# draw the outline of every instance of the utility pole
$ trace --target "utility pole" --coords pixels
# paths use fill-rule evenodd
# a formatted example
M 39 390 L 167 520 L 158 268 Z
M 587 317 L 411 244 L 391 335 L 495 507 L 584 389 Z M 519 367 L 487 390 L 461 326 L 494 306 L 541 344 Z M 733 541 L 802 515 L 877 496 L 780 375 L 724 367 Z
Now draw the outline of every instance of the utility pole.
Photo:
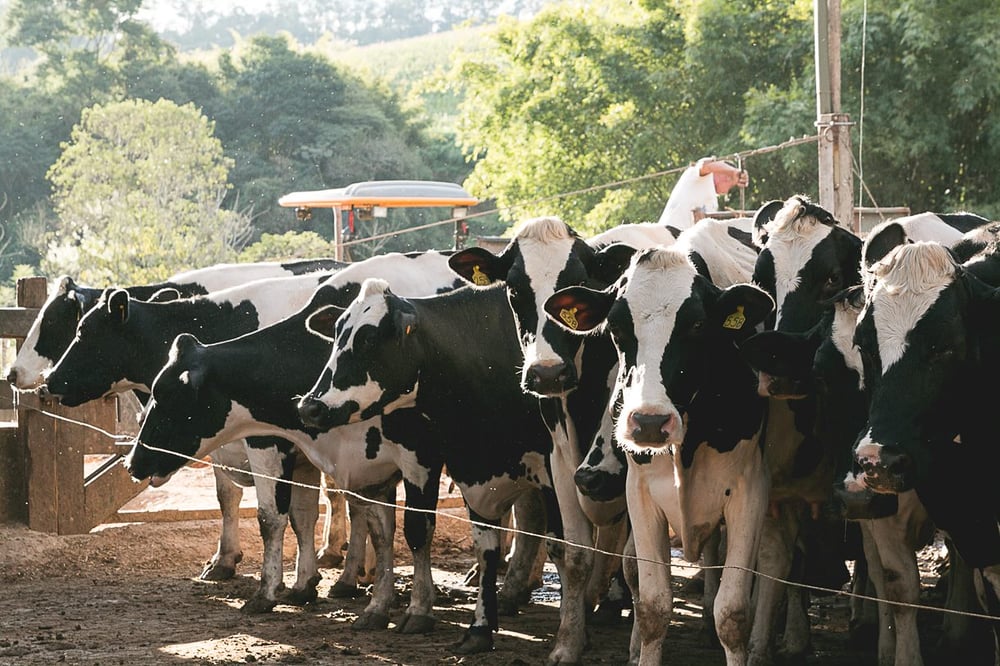
M 818 143 L 819 173 L 819 204 L 831 212 L 840 223 L 859 232 L 859 223 L 854 219 L 853 188 L 850 131 L 851 123 L 849 115 L 841 112 L 841 68 L 840 57 L 841 35 L 841 21 L 840 0 L 814 0 L 814 30 L 817 114 L 816 126 L 821 138 Z

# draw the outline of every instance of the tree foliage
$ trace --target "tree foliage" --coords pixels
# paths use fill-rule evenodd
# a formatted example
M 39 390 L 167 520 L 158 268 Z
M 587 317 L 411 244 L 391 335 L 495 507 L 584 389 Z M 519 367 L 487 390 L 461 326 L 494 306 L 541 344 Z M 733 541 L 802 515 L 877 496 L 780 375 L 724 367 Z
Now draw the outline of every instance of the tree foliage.
M 212 134 L 212 124 L 191 105 L 179 106 L 164 99 L 155 103 L 133 100 L 88 108 L 49 174 L 54 187 L 55 208 L 62 225 L 51 237 L 43 266 L 54 272 L 67 272 L 95 284 L 152 282 L 180 270 L 233 259 L 249 232 L 249 220 L 237 212 L 220 208 L 231 161 L 223 155 L 221 143 Z

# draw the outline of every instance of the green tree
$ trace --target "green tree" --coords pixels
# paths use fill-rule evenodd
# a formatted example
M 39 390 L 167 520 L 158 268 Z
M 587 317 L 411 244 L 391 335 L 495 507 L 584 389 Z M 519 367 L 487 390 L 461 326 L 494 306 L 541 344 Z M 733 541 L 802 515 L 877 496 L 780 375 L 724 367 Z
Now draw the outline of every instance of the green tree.
M 418 120 L 406 111 L 398 97 L 383 89 L 366 85 L 320 56 L 295 52 L 286 38 L 256 37 L 236 56 L 226 53 L 220 59 L 223 95 L 217 108 L 206 105 L 205 112 L 217 121 L 217 131 L 235 165 L 230 178 L 243 203 L 253 206 L 258 233 L 281 233 L 293 222 L 290 211 L 278 208 L 277 199 L 289 191 L 341 187 L 357 181 L 398 178 L 431 178 L 434 174 L 421 155 L 426 140 Z M 306 228 L 327 235 L 330 228 Z
M 169 101 L 133 100 L 88 108 L 49 174 L 54 188 L 53 198 L 60 226 L 51 236 L 42 266 L 49 273 L 67 272 L 94 284 L 149 282 L 161 279 L 176 271 L 233 259 L 250 231 L 248 217 L 221 207 L 231 160 L 224 157 L 221 144 L 212 134 L 214 126 L 191 105 L 179 106 Z

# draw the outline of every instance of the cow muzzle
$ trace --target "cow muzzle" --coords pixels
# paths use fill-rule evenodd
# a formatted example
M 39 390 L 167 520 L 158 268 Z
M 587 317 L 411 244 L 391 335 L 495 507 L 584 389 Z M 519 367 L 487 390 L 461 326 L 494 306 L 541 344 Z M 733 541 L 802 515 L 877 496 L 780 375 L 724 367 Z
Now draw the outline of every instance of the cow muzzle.
M 562 362 L 552 364 L 533 364 L 526 368 L 523 378 L 523 386 L 524 390 L 542 397 L 551 397 L 563 395 L 577 386 L 577 374 L 573 365 Z
M 626 433 L 631 441 L 641 445 L 664 446 L 672 439 L 677 439 L 673 435 L 679 426 L 677 417 L 670 413 L 647 413 L 634 411 L 629 413 L 626 423 Z
M 589 467 L 579 467 L 574 475 L 574 480 L 580 492 L 587 497 L 596 501 L 606 502 L 620 497 L 625 492 L 625 474 L 614 474 L 601 470 Z
M 868 443 L 858 447 L 855 453 L 855 460 L 862 473 L 857 477 L 868 488 L 877 493 L 897 494 L 913 487 L 912 481 L 915 470 L 913 459 L 909 455 L 895 447 Z
M 305 426 L 323 431 L 327 431 L 333 427 L 349 423 L 353 414 L 357 413 L 359 408 L 358 404 L 352 401 L 348 401 L 336 408 L 332 408 L 313 396 L 306 395 L 300 399 L 297 408 L 300 419 Z

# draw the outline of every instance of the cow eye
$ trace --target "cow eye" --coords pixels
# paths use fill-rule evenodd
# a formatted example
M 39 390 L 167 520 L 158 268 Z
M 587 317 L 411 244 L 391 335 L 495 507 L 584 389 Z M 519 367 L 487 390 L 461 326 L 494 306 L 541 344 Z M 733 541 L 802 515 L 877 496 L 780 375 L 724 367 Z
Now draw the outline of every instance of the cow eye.
M 843 284 L 843 279 L 840 272 L 834 272 L 828 276 L 823 286 L 823 292 L 825 296 L 829 296 L 841 291 Z

